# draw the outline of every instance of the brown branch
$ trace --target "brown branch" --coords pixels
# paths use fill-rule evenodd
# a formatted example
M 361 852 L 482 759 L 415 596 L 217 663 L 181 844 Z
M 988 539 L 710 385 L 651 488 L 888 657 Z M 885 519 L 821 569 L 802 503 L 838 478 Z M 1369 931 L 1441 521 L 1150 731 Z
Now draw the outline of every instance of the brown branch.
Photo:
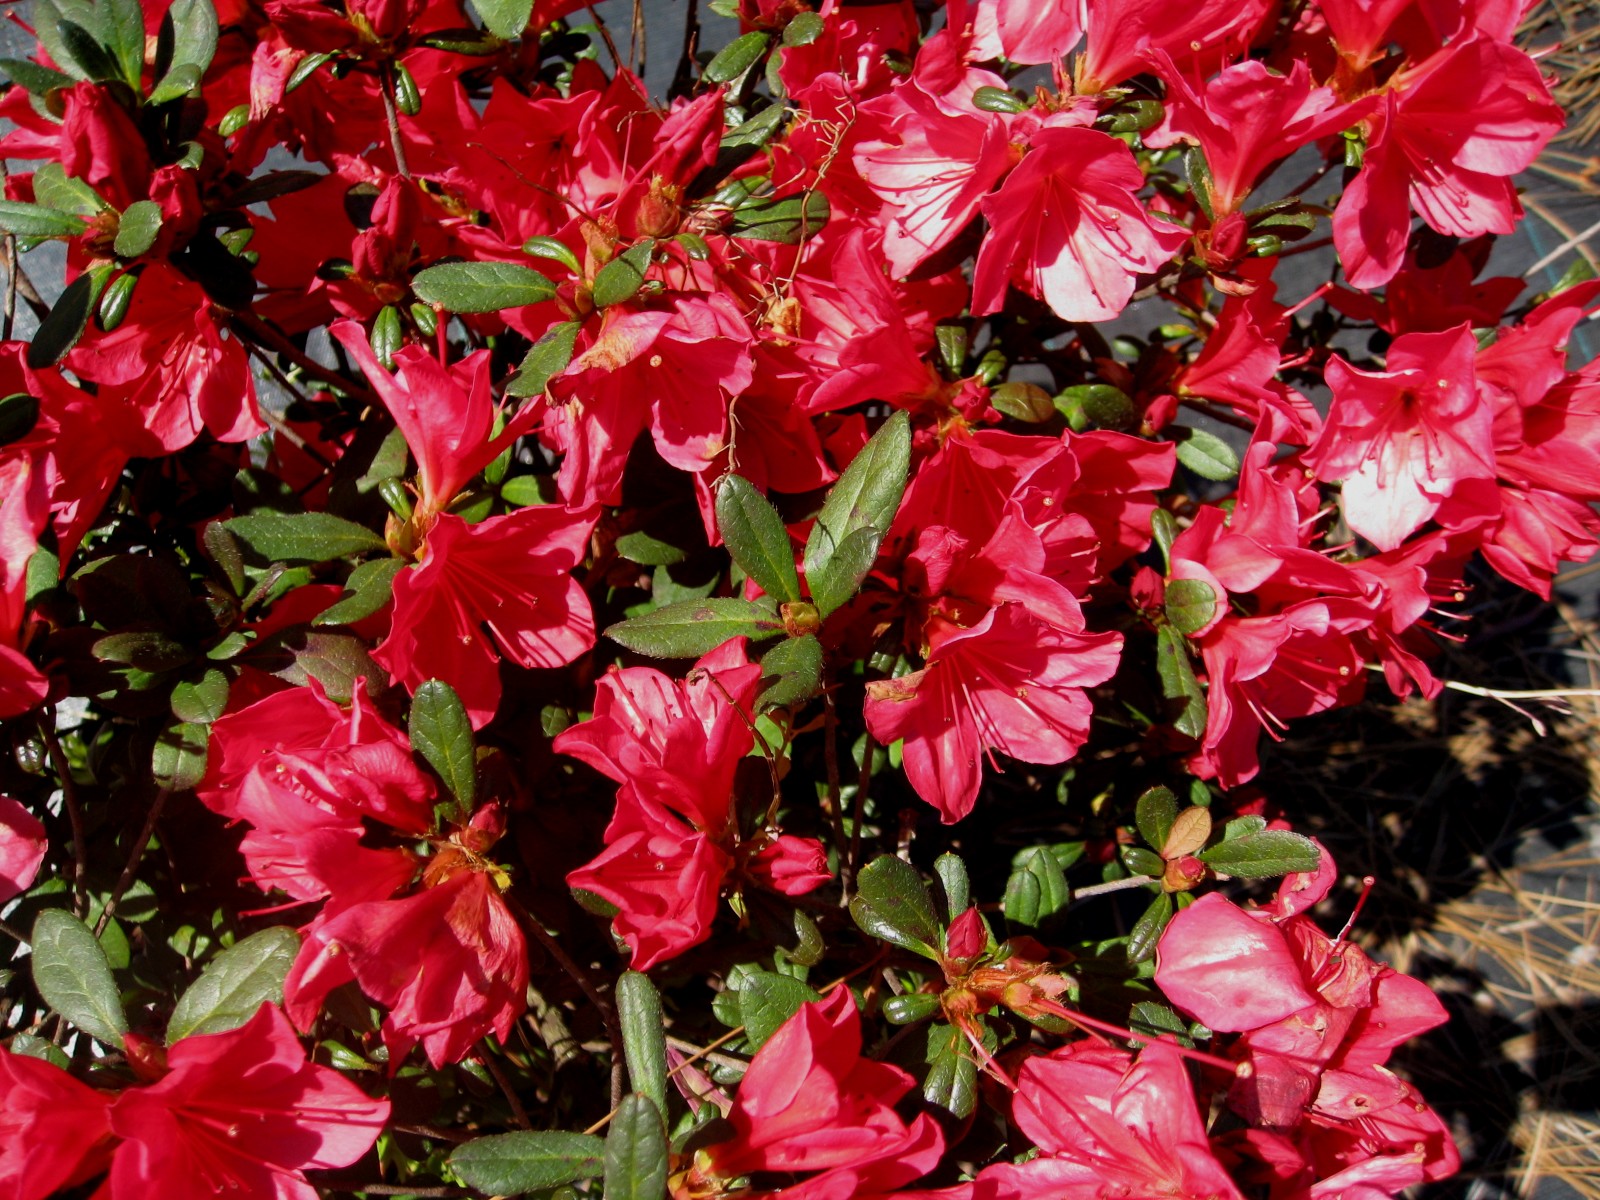
M 407 179 L 411 178 L 404 149 L 395 100 L 396 74 L 393 61 L 385 59 L 381 65 L 379 82 L 393 156 L 398 174 Z
M 82 810 L 68 764 L 54 729 L 54 708 L 46 707 L 37 722 L 52 765 L 61 781 L 64 807 L 68 815 L 72 835 L 74 915 L 83 920 L 88 911 L 86 841 Z
M 133 881 L 136 872 L 154 832 L 156 822 L 171 792 L 169 788 L 163 787 L 157 793 L 146 816 L 145 822 L 122 873 L 97 922 L 93 931 L 97 939 L 101 935 L 115 914 L 122 898 Z

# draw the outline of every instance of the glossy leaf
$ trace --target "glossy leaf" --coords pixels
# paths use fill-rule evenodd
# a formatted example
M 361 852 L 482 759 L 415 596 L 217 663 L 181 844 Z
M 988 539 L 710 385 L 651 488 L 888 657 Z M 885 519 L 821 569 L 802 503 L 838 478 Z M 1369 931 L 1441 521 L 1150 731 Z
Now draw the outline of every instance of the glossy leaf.
M 1135 820 L 1140 833 L 1149 847 L 1159 852 L 1166 842 L 1178 813 L 1177 799 L 1170 789 L 1158 785 L 1147 790 L 1136 801 Z
M 744 1026 L 746 1039 L 752 1051 L 759 1049 L 803 1004 L 820 998 L 818 993 L 800 980 L 774 972 L 758 971 L 745 976 L 738 989 L 738 1004 L 740 1023 Z
M 804 564 L 808 586 L 819 611 L 826 617 L 853 594 L 875 562 L 878 548 L 893 521 L 905 489 L 910 459 L 910 424 L 904 411 L 895 413 L 866 444 L 835 483 L 815 521 L 805 549 Z
M 282 1003 L 284 982 L 302 943 L 297 931 L 281 926 L 262 930 L 221 951 L 204 969 L 199 977 L 179 998 L 166 1027 L 169 1045 L 190 1036 L 225 1032 L 245 1025 L 265 1003 Z
M 623 1038 L 626 1062 L 631 1089 L 649 1098 L 661 1112 L 666 1112 L 668 1082 L 664 1017 L 660 995 L 647 975 L 635 971 L 626 971 L 618 980 L 615 992 L 617 1010 Z
M 676 603 L 611 626 L 605 632 L 608 637 L 635 652 L 658 658 L 684 658 L 699 657 L 734 637 L 747 637 L 756 642 L 783 633 L 783 623 L 772 604 L 732 598 L 709 598 Z
M 434 265 L 418 273 L 412 281 L 415 294 L 427 303 L 440 305 L 450 312 L 467 314 L 492 312 L 535 304 L 552 298 L 556 291 L 554 284 L 542 274 L 519 264 L 496 262 L 457 262 Z
M 225 527 L 258 556 L 269 561 L 292 563 L 318 563 L 352 555 L 388 549 L 382 537 L 370 529 L 324 512 L 293 514 L 264 511 L 224 521 Z
M 778 643 L 762 657 L 762 688 L 757 701 L 756 709 L 787 708 L 807 701 L 820 690 L 824 651 L 816 636 L 808 634 L 799 638 L 789 638 Z
M 553 1188 L 577 1180 L 598 1177 L 604 1170 L 605 1143 L 599 1137 L 580 1133 L 556 1131 L 521 1131 L 477 1138 L 456 1148 L 449 1157 L 449 1167 L 468 1186 L 488 1195 L 509 1196 Z
M 871 935 L 932 959 L 937 959 L 942 929 L 931 895 L 921 876 L 913 866 L 892 855 L 881 855 L 862 870 L 857 880 L 857 893 L 849 903 L 850 911 L 858 926 Z
M 745 478 L 731 474 L 724 478 L 718 488 L 715 506 L 718 530 L 735 562 L 769 595 L 780 601 L 798 601 L 801 595 L 793 548 L 786 528 L 776 508 Z
M 1215 615 L 1219 598 L 1210 584 L 1201 579 L 1176 579 L 1168 582 L 1165 589 L 1164 608 L 1167 618 L 1178 631 L 1186 635 L 1194 634 L 1207 626 Z
M 669 1168 L 667 1139 L 662 1114 L 648 1097 L 638 1092 L 624 1097 L 609 1126 L 604 1147 L 604 1200 L 664 1200 Z
M 440 777 L 450 794 L 455 797 L 462 815 L 471 814 L 476 794 L 476 763 L 473 730 L 462 703 L 449 684 L 439 680 L 429 680 L 418 687 L 414 693 L 408 727 L 411 743 Z
M 32 976 L 40 996 L 49 1007 L 82 1031 L 119 1050 L 128 1027 L 119 992 L 105 953 L 89 927 L 62 909 L 45 909 L 35 921 L 31 939 Z
M 1320 858 L 1316 845 L 1309 838 L 1291 831 L 1267 829 L 1216 844 L 1196 856 L 1219 873 L 1239 878 L 1270 878 L 1296 872 L 1311 872 L 1318 869 Z

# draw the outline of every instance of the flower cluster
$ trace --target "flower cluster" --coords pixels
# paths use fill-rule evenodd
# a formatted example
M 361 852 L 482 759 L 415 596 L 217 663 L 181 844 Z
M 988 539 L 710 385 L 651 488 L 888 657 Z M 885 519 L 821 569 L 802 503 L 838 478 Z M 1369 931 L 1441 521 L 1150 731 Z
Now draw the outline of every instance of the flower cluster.
M 1292 722 L 1387 691 L 1437 696 L 1436 638 L 1478 564 L 1547 599 L 1560 564 L 1600 551 L 1600 368 L 1568 363 L 1567 338 L 1600 304 L 1600 281 L 1572 279 L 1540 296 L 1482 269 L 1522 214 L 1514 183 L 1564 122 L 1536 60 L 1514 40 L 1520 6 L 1452 0 L 946 0 L 711 0 L 738 33 L 709 53 L 692 14 L 680 63 L 655 96 L 615 35 L 574 0 L 33 0 L 31 57 L 4 62 L 6 304 L 0 322 L 0 715 L 13 753 L 0 767 L 0 939 L 27 969 L 7 974 L 0 1195 L 34 1200 L 106 1177 L 110 1194 L 295 1198 L 326 1188 L 654 1195 L 836 1197 L 1384 1196 L 1457 1169 L 1450 1133 L 1388 1057 L 1445 1016 L 1433 993 L 1312 921 L 1338 872 L 1294 823 L 1293 799 L 1251 789 Z M 1061 831 L 995 863 L 992 822 Z M 1321 250 L 1333 281 L 1301 295 L 1283 264 Z M 1230 882 L 1283 877 L 1276 900 L 1251 906 Z M 1113 921 L 1104 891 L 1141 903 Z

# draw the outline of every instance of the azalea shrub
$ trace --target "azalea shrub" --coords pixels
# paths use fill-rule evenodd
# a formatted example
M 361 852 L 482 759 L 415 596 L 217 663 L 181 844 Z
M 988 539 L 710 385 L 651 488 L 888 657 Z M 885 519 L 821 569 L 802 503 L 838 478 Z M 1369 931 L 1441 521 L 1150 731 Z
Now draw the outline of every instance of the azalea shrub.
M 1600 547 L 1600 368 L 1567 362 L 1566 338 L 1600 301 L 1600 282 L 1573 275 L 1542 295 L 1484 268 L 1522 214 L 1514 181 L 1564 123 L 1537 62 L 1515 43 L 1517 0 L 710 1 L 726 39 L 689 17 L 672 82 L 651 95 L 630 57 L 647 31 L 610 29 L 572 0 L 33 0 L 31 56 L 4 62 L 6 287 L 0 355 L 0 920 L 5 1048 L 0 1051 L 0 1196 L 309 1198 L 318 1195 L 716 1197 L 1379 1197 L 1452 1175 L 1461 1160 L 1448 1126 L 1389 1060 L 1447 1014 L 1432 990 L 1360 948 L 1363 891 L 1257 777 L 1294 724 L 1371 695 L 1436 697 L 1438 642 L 1464 628 L 1468 560 L 1548 599 L 1558 565 Z

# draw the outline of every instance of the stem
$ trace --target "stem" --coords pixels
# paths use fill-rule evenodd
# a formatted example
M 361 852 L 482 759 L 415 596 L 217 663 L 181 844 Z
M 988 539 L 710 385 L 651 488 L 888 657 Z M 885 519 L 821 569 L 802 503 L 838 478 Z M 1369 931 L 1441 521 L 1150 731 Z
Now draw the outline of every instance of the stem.
M 614 1006 L 590 977 L 566 952 L 553 936 L 521 902 L 508 895 L 504 898 L 523 925 L 578 986 L 601 1015 L 612 1047 L 611 1079 L 612 1109 L 619 1104 L 623 1094 L 625 1065 L 622 1049 L 623 1045 L 620 1023 Z
M 380 67 L 380 87 L 390 139 L 390 143 L 398 174 L 407 179 L 411 178 L 404 150 L 395 100 L 396 76 L 392 60 L 385 59 Z
M 307 355 L 284 336 L 260 318 L 248 312 L 236 312 L 231 315 L 230 324 L 238 334 L 246 334 L 258 345 L 270 348 L 303 370 L 306 374 L 365 402 L 372 402 L 377 399 L 367 387 L 355 383 Z
M 1071 894 L 1073 902 L 1097 896 L 1150 885 L 1157 882 L 1153 877 L 1136 875 L 1125 879 L 1112 881 L 1079 889 L 1074 889 Z
M 17 293 L 17 277 L 15 266 L 17 256 L 15 235 L 8 232 L 4 238 L 4 259 L 7 269 L 7 277 L 4 301 L 3 323 L 0 327 L 0 340 L 10 341 L 12 337 Z
M 1185 406 L 1210 418 L 1219 422 L 1251 433 L 1255 432 L 1255 425 L 1248 420 L 1219 407 L 1207 401 L 1184 397 L 1181 402 Z
M 842 860 L 847 860 L 849 851 L 843 825 L 837 741 L 837 716 L 832 691 L 825 689 L 823 693 L 825 709 L 825 740 L 824 744 L 827 784 L 827 813 L 832 827 L 835 843 Z M 849 905 L 849 885 L 842 879 L 841 906 Z
M 507 1101 L 516 1124 L 523 1130 L 532 1130 L 532 1125 L 526 1111 L 511 1085 L 511 1082 L 495 1058 L 492 1048 L 485 1039 L 483 1043 L 483 1051 L 479 1059 L 499 1087 Z
M 72 834 L 74 914 L 81 920 L 88 913 L 86 842 L 82 811 L 70 770 L 54 729 L 54 708 L 45 708 L 41 714 L 39 728 L 53 767 L 61 781 L 64 806 L 68 815 Z
M 694 81 L 692 68 L 699 35 L 698 0 L 687 0 L 687 7 L 683 41 L 679 59 L 669 89 L 669 95 L 685 95 L 692 91 Z
M 129 859 L 93 931 L 97 939 L 101 935 L 118 909 L 120 902 L 131 883 L 154 832 L 156 822 L 170 794 L 170 789 L 163 787 L 156 794 Z
M 842 886 L 847 897 L 853 893 L 855 880 L 859 872 L 862 843 L 862 825 L 864 817 L 864 807 L 871 780 L 873 756 L 876 744 L 869 732 L 866 737 L 864 752 L 856 792 L 852 801 L 852 821 L 850 835 L 849 852 L 842 871 Z

